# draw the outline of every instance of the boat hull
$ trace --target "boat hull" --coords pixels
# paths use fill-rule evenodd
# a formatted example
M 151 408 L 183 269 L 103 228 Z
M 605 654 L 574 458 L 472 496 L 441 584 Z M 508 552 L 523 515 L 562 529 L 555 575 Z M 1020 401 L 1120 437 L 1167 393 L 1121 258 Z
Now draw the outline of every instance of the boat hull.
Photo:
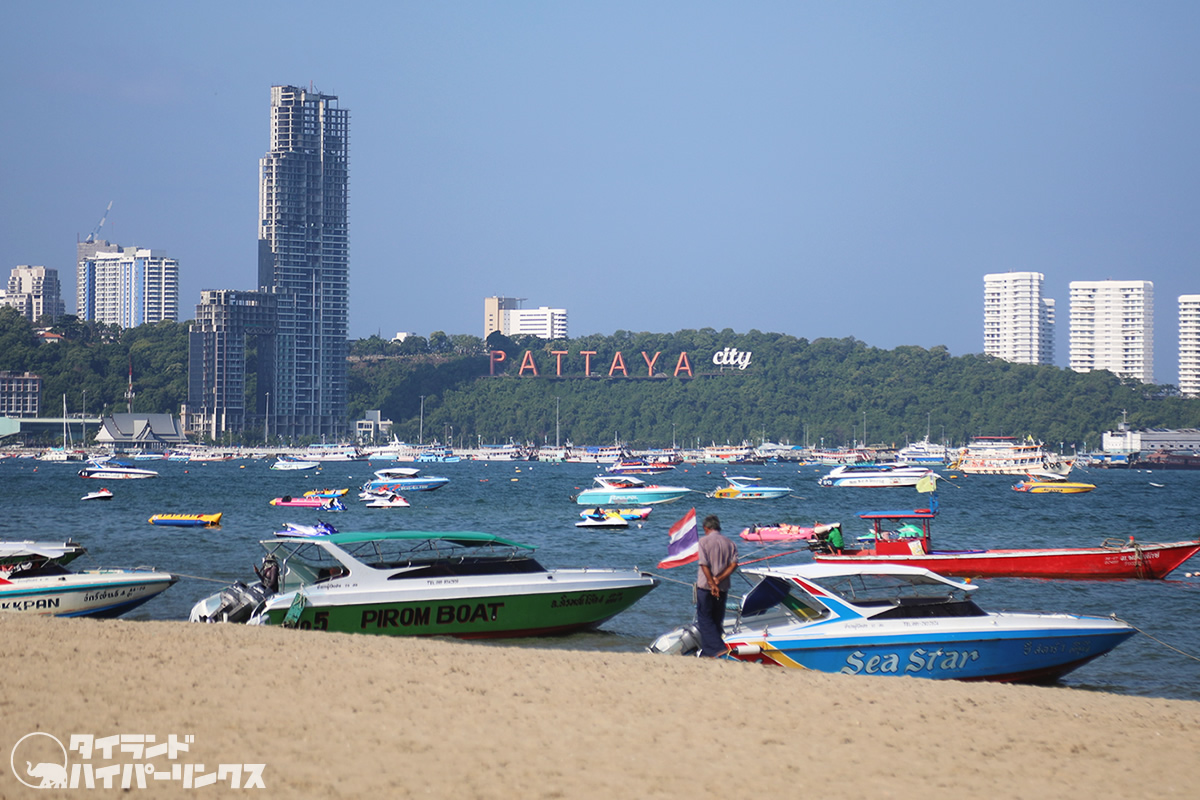
M 176 577 L 167 573 L 148 570 L 96 570 L 87 572 L 20 578 L 0 585 L 0 613 L 5 611 L 47 616 L 84 616 L 110 618 L 126 613 L 163 592 L 177 581 Z
M 942 575 L 957 577 L 1019 577 L 1085 579 L 1161 579 L 1200 551 L 1200 541 L 1137 544 L 1118 547 L 1023 549 L 967 551 L 935 551 L 926 555 L 921 553 L 880 555 L 873 552 L 834 554 L 814 553 L 814 560 L 819 563 L 862 563 L 867 562 L 908 565 L 927 569 Z
M 650 505 L 674 502 L 692 491 L 682 487 L 646 487 L 642 488 L 619 489 L 597 488 L 581 491 L 575 500 L 578 505 L 603 506 L 609 505 L 626 506 Z
M 88 479 L 113 480 L 142 479 L 158 477 L 158 472 L 151 470 L 146 470 L 135 468 L 124 469 L 120 468 L 88 467 L 79 472 L 80 477 Z
M 322 591 L 319 586 L 305 588 L 305 604 L 296 624 L 297 628 L 380 635 L 450 636 L 460 638 L 500 638 L 567 633 L 596 627 L 634 604 L 658 584 L 656 578 L 629 571 L 589 570 L 562 570 L 553 572 L 547 586 L 502 588 L 494 586 L 473 587 L 460 585 L 433 590 L 407 592 L 408 597 L 387 597 L 375 591 L 358 597 L 352 592 Z M 282 625 L 296 592 L 274 597 L 250 623 Z M 570 575 L 593 577 L 583 585 Z
M 379 493 L 394 493 L 399 494 L 417 491 L 432 491 L 440 488 L 448 483 L 450 479 L 442 477 L 431 476 L 427 477 L 402 478 L 385 480 L 373 480 L 368 482 L 362 487 L 364 491 Z
M 935 679 L 978 680 L 1009 682 L 1051 682 L 1115 648 L 1136 632 L 1127 624 L 1113 620 L 1066 615 L 993 615 L 994 620 L 1016 620 L 1030 616 L 1032 625 L 1000 626 L 994 631 L 957 630 L 953 620 L 921 620 L 923 630 L 917 633 L 872 635 L 870 629 L 883 623 L 859 622 L 857 632 L 841 638 L 825 636 L 767 637 L 740 634 L 726 640 L 738 660 L 842 674 L 906 676 Z M 1053 625 L 1039 624 L 1048 619 Z
M 791 488 L 781 487 L 752 487 L 746 488 L 722 487 L 713 491 L 710 496 L 717 499 L 751 500 L 760 499 L 774 499 L 786 496 L 791 492 Z
M 1095 489 L 1095 484 L 1059 481 L 1040 482 L 1030 481 L 1025 481 L 1017 484 L 1012 487 L 1014 491 L 1036 494 L 1072 494 L 1089 492 Z

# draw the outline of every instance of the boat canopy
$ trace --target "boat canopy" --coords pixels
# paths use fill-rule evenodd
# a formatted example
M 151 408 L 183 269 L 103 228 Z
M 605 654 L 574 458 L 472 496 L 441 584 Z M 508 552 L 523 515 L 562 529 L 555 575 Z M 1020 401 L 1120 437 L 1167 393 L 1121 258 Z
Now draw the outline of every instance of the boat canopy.
M 309 543 L 316 542 L 327 542 L 337 545 L 355 544 L 376 541 L 408 541 L 412 542 L 433 541 L 443 541 L 463 546 L 481 546 L 494 545 L 532 550 L 535 547 L 515 542 L 489 533 L 468 531 L 448 532 L 398 531 L 394 532 L 340 532 L 315 539 L 311 536 L 295 537 Z M 274 543 L 280 539 L 266 540 Z
M 873 511 L 863 511 L 857 512 L 857 516 L 865 520 L 873 520 L 892 519 L 896 520 L 905 519 L 917 519 L 926 520 L 936 518 L 937 513 L 937 509 L 917 509 L 913 510 L 895 510 Z

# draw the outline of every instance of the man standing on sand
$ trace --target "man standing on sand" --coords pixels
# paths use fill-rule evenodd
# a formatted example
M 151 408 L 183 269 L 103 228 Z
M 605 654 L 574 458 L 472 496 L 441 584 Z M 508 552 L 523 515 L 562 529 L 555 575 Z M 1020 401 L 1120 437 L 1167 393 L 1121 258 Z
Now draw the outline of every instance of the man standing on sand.
M 703 522 L 704 535 L 699 539 L 698 554 L 699 568 L 696 593 L 697 627 L 699 631 L 702 645 L 700 653 L 701 657 L 719 657 L 727 651 L 723 641 L 723 625 L 731 575 L 737 567 L 737 548 L 734 542 L 722 534 L 719 520 L 716 515 L 708 515 Z

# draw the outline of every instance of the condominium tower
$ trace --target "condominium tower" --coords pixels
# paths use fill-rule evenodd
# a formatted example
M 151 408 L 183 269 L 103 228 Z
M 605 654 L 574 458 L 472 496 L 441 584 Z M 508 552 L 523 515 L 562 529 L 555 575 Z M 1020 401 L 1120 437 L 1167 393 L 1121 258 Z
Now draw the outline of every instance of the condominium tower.
M 178 319 L 179 262 L 161 251 L 135 247 L 124 247 L 106 242 L 80 243 L 77 266 L 76 299 L 76 316 L 82 320 L 93 320 L 126 328 L 143 324 Z
M 15 307 L 30 323 L 36 323 L 43 317 L 47 317 L 54 323 L 65 313 L 65 307 L 61 295 L 61 288 L 57 269 L 35 266 L 21 265 L 12 269 L 5 290 L 0 292 L 0 306 Z
M 269 150 L 260 163 L 258 282 L 261 291 L 277 294 L 273 376 L 266 390 L 271 392 L 271 427 L 286 437 L 342 435 L 347 427 L 348 243 L 348 109 L 338 107 L 338 97 L 293 86 L 274 86 L 271 90 Z M 264 396 L 259 401 L 260 412 L 266 413 Z
M 1108 370 L 1121 377 L 1133 378 L 1146 383 L 1154 383 L 1153 342 L 1153 283 L 1149 281 L 1106 281 L 1074 281 L 1069 284 L 1070 300 L 1070 368 L 1075 371 Z
M 1186 397 L 1200 397 L 1200 295 L 1179 295 L 1179 382 L 1178 386 L 1180 393 Z
M 1036 272 L 1010 272 L 984 275 L 984 353 L 1010 362 L 1030 364 L 1053 364 L 1054 352 L 1055 301 L 1041 296 L 1044 274 Z

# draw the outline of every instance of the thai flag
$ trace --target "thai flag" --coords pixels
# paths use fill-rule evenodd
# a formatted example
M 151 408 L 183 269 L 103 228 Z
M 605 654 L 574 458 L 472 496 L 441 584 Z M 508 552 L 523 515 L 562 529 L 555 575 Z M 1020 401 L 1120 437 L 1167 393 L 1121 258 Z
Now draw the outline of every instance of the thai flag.
M 657 565 L 661 569 L 673 568 L 697 561 L 699 544 L 695 510 L 693 507 L 684 517 L 672 525 L 669 531 L 668 558 Z

